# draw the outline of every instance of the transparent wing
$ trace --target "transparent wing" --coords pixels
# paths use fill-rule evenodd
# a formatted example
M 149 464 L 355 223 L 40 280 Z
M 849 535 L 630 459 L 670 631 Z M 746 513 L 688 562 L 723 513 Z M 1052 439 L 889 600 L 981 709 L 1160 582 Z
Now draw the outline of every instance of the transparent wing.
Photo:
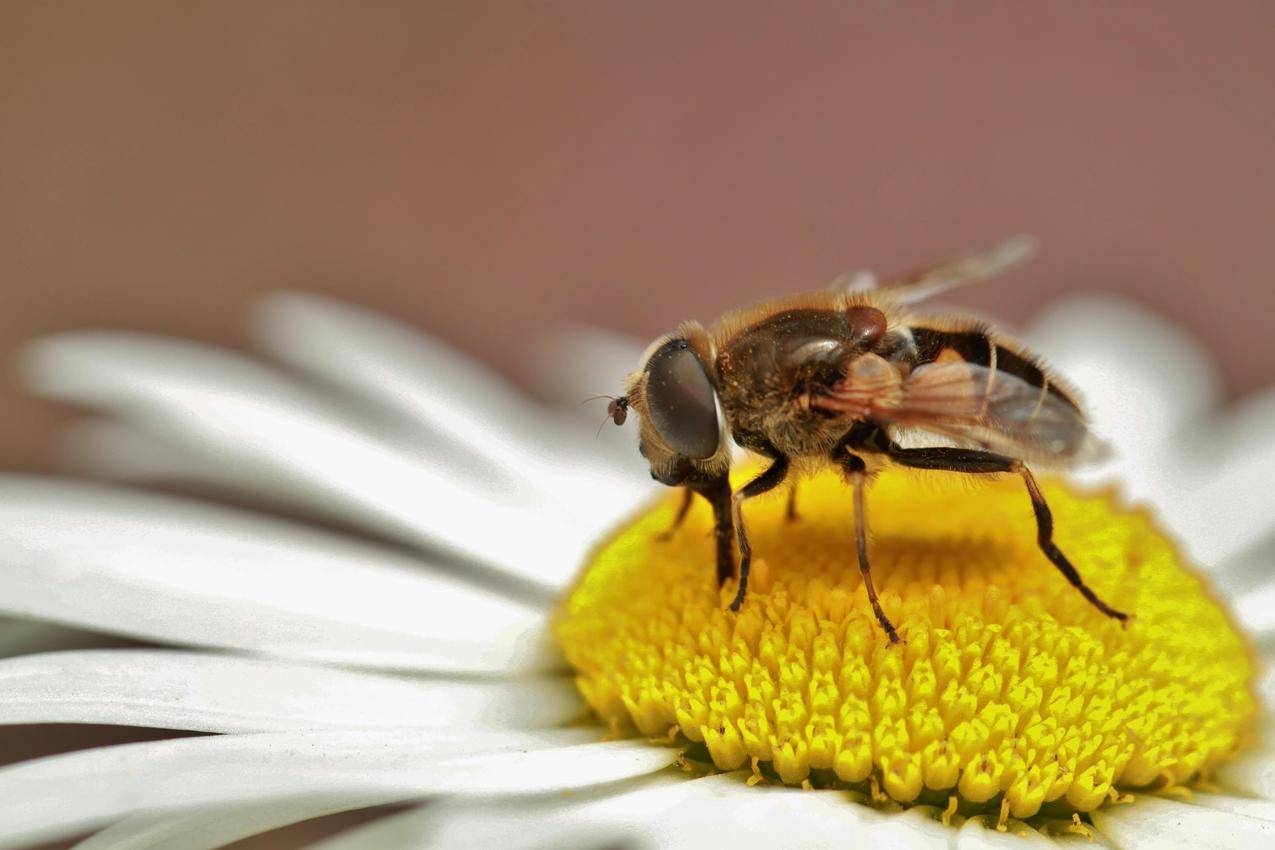
M 855 373 L 811 403 L 816 406 L 883 423 L 913 427 L 1017 458 L 1061 465 L 1087 459 L 1097 445 L 1090 437 L 1084 415 L 1072 402 L 1046 382 L 1042 387 L 1003 371 L 955 360 L 921 365 L 902 381 L 887 371 Z
M 841 273 L 827 286 L 828 290 L 834 292 L 849 293 L 866 292 L 876 290 L 879 286 L 879 282 L 875 273 L 869 270 L 854 269 Z
M 917 303 L 943 291 L 971 283 L 991 279 L 1013 267 L 1029 261 L 1037 253 L 1038 241 L 1030 235 L 1021 234 L 1009 238 L 983 251 L 963 255 L 904 275 L 880 285 L 879 290 L 888 293 L 904 305 Z

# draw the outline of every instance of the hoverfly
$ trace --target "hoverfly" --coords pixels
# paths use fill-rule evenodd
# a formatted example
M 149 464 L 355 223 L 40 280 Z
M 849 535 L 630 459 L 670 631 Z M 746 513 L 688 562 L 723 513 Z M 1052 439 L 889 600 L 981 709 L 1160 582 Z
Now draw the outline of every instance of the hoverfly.
M 639 448 L 657 482 L 686 489 L 672 532 L 686 515 L 695 492 L 711 504 L 714 520 L 718 587 L 738 574 L 738 589 L 730 608 L 737 612 L 745 600 L 752 557 L 743 510 L 746 501 L 784 484 L 794 469 L 822 463 L 840 468 L 853 488 L 856 550 L 864 586 L 876 617 L 892 643 L 900 637 L 881 607 L 871 578 L 864 493 L 874 474 L 887 464 L 971 474 L 1014 473 L 1022 477 L 1034 511 L 1040 550 L 1084 598 L 1110 618 L 1129 620 L 1098 597 L 1052 540 L 1052 513 L 1027 463 L 1058 468 L 1081 462 L 1094 446 L 1078 396 L 1031 351 L 981 321 L 952 315 L 916 317 L 909 308 L 938 291 L 994 276 L 1034 253 L 1034 240 L 1020 235 L 983 252 L 935 265 L 882 285 L 864 273 L 840 278 L 827 290 L 768 300 L 730 312 L 709 328 L 690 321 L 652 343 L 626 384 L 626 394 L 611 401 L 608 416 L 621 425 L 631 409 L 640 423 Z M 769 467 L 732 494 L 728 476 L 732 455 L 732 442 L 769 460 Z M 903 432 L 927 435 L 932 446 L 904 447 Z M 738 538 L 739 566 L 735 567 L 734 538 Z

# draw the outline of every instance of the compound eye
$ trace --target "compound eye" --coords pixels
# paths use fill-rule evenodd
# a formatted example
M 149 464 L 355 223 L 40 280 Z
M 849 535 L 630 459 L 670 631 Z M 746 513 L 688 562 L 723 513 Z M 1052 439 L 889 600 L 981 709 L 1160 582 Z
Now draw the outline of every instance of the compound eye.
M 662 439 L 678 454 L 694 459 L 706 459 L 717 453 L 720 440 L 715 391 L 698 356 L 685 340 L 670 340 L 655 351 L 646 364 L 645 400 L 652 424 Z

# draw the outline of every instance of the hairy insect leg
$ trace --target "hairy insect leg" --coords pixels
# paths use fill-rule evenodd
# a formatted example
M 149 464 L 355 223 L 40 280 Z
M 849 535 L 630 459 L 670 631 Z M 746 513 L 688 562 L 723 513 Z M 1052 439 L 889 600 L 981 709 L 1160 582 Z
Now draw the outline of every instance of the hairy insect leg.
M 689 512 L 693 502 L 694 495 L 693 490 L 689 487 L 684 487 L 682 499 L 677 512 L 669 527 L 665 531 L 658 533 L 655 537 L 656 540 L 661 542 L 669 540 L 684 522 Z
M 1127 623 L 1130 618 L 1129 614 L 1113 609 L 1099 597 L 1084 581 L 1076 569 L 1052 540 L 1053 521 L 1050 509 L 1031 471 L 1022 462 L 1015 462 L 1016 469 L 1020 473 L 1029 492 L 1036 520 L 1038 532 L 1038 546 L 1061 573 L 1090 603 L 1108 617 Z
M 752 552 L 742 515 L 742 503 L 749 499 L 773 489 L 784 481 L 789 469 L 789 460 L 781 455 L 776 455 L 768 468 L 739 490 L 731 500 L 733 522 L 736 531 L 740 553 L 739 582 L 736 596 L 730 606 L 731 611 L 739 611 L 745 598 L 752 557 Z
M 873 582 L 867 548 L 866 475 L 866 467 L 862 459 L 854 454 L 840 456 L 839 461 L 846 472 L 853 487 L 856 550 L 859 567 L 866 592 L 876 618 L 892 644 L 903 642 L 894 626 L 883 610 Z
M 735 575 L 734 534 L 731 488 L 728 475 L 724 473 L 716 478 L 687 483 L 687 498 L 679 512 L 679 520 L 687 508 L 691 491 L 696 492 L 708 501 L 714 513 L 714 529 L 717 583 L 719 588 L 729 579 Z
M 1032 473 L 1022 461 L 990 452 L 946 447 L 907 449 L 891 444 L 887 455 L 898 464 L 915 468 L 973 473 L 994 473 L 1015 472 L 1021 475 L 1030 496 L 1036 520 L 1038 547 L 1069 582 L 1089 602 L 1107 616 L 1127 623 L 1131 615 L 1111 608 L 1089 587 L 1069 560 L 1052 540 L 1053 524 L 1052 513 Z
M 789 486 L 785 517 L 786 521 L 791 522 L 796 521 L 799 517 L 797 509 L 797 492 L 798 486 L 795 480 Z

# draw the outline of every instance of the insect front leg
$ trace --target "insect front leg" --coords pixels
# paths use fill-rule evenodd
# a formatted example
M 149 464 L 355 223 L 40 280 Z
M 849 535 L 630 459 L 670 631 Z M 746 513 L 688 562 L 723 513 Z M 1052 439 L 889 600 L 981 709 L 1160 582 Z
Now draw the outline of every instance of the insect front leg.
M 693 491 L 689 486 L 683 488 L 683 496 L 677 512 L 670 526 L 664 531 L 657 534 L 655 539 L 660 542 L 669 540 L 685 521 L 693 502 Z
M 738 591 L 729 609 L 738 612 L 745 598 L 752 557 L 752 552 L 742 515 L 742 504 L 747 500 L 770 490 L 781 484 L 786 477 L 789 470 L 789 460 L 784 456 L 776 453 L 770 466 L 738 491 L 731 500 L 732 516 L 740 551 L 740 561 Z
M 1069 560 L 1053 541 L 1053 523 L 1052 514 L 1033 474 L 1022 461 L 989 452 L 946 447 L 905 449 L 891 443 L 887 451 L 888 456 L 897 463 L 914 468 L 972 473 L 992 473 L 1015 472 L 1022 476 L 1031 500 L 1036 520 L 1038 547 L 1081 595 L 1106 616 L 1125 622 L 1129 621 L 1130 615 L 1112 608 L 1089 587 Z
M 876 618 L 892 644 L 903 642 L 894 626 L 883 610 L 873 582 L 868 558 L 867 541 L 866 488 L 867 484 L 866 467 L 863 459 L 843 449 L 834 454 L 834 459 L 845 472 L 853 488 L 856 549 L 859 567 L 866 592 Z
M 734 540 L 731 487 L 728 475 L 724 473 L 717 477 L 701 480 L 690 480 L 686 484 L 688 498 L 691 491 L 698 493 L 709 502 L 714 514 L 714 528 L 717 584 L 719 588 L 729 579 L 735 575 Z M 679 512 L 679 520 L 689 505 L 685 500 Z

